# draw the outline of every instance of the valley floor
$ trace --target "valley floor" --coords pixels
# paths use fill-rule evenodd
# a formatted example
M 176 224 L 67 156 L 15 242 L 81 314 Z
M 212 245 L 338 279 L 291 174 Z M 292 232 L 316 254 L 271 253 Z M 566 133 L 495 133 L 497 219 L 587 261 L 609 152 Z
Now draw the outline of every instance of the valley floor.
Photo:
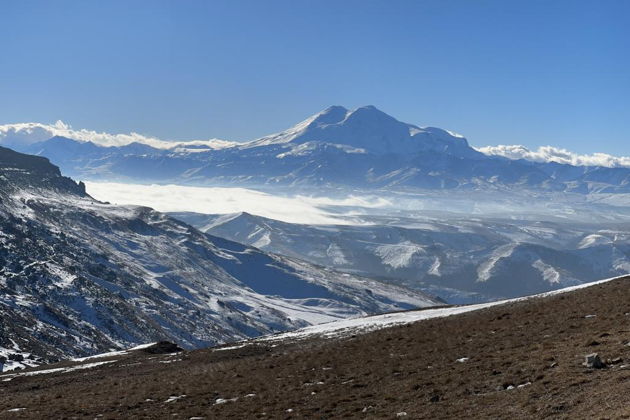
M 208 349 L 164 355 L 154 355 L 137 351 L 94 360 L 80 369 L 62 369 L 46 373 L 14 376 L 16 372 L 0 375 L 0 418 L 207 418 L 402 418 L 425 419 L 499 418 L 508 419 L 535 418 L 630 418 L 630 276 L 565 293 L 508 303 L 457 315 L 418 322 L 340 338 L 311 338 L 289 342 L 260 341 L 243 347 Z M 590 369 L 582 365 L 585 355 L 595 352 L 610 363 L 603 369 Z M 39 369 L 63 368 L 62 364 Z

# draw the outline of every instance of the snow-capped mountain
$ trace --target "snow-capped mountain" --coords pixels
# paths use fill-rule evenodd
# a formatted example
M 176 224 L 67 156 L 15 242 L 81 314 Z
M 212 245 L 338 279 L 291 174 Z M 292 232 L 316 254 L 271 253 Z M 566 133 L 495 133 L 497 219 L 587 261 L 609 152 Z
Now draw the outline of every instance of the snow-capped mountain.
M 352 110 L 339 106 L 332 106 L 285 131 L 256 140 L 245 145 L 245 147 L 257 147 L 275 144 L 307 144 L 312 142 L 343 146 L 350 153 L 399 154 L 412 154 L 430 151 L 460 156 L 478 157 L 479 153 L 470 148 L 464 137 L 438 128 L 429 127 L 423 128 L 401 122 L 372 106 L 367 106 Z
M 190 226 L 146 207 L 120 207 L 98 202 L 85 193 L 83 185 L 61 175 L 58 168 L 44 158 L 21 154 L 5 148 L 0 150 L 0 348 L 31 353 L 50 358 L 98 352 L 166 338 L 188 347 L 203 346 L 346 317 L 437 304 L 436 300 L 426 295 L 364 278 L 337 272 L 294 259 L 268 254 L 260 250 L 205 234 Z
M 307 187 L 318 186 L 391 189 L 498 189 L 521 188 L 550 191 L 593 192 L 630 192 L 630 167 L 575 166 L 564 163 L 511 159 L 494 150 L 484 154 L 471 147 L 464 137 L 446 130 L 403 123 L 370 105 L 352 110 L 339 106 L 333 106 L 282 132 L 244 143 L 235 143 L 222 141 L 179 143 L 169 147 L 164 142 L 157 144 L 138 137 L 138 142 L 128 142 L 123 145 L 106 146 L 88 141 L 58 136 L 42 141 L 18 141 L 22 131 L 3 130 L 2 143 L 13 145 L 21 151 L 48 157 L 58 164 L 66 174 L 88 180 L 116 180 L 203 185 L 291 186 Z M 52 132 L 85 137 L 85 133 L 59 129 Z
M 625 223 L 580 223 L 576 221 L 544 221 L 459 217 L 425 220 L 380 217 L 379 224 L 364 224 L 352 226 L 304 225 L 287 223 L 245 213 L 217 216 L 173 212 L 173 216 L 189 223 L 208 233 L 253 246 L 263 250 L 302 259 L 348 272 L 385 279 L 389 282 L 437 294 L 452 303 L 466 303 L 538 293 L 630 272 L 630 230 Z

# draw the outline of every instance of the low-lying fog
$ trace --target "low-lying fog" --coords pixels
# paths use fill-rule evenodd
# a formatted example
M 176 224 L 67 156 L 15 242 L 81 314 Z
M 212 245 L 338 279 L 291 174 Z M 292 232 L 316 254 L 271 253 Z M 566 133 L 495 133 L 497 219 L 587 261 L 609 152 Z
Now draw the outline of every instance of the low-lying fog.
M 199 187 L 172 185 L 149 185 L 114 183 L 104 183 L 86 182 L 87 192 L 96 199 L 122 205 L 130 204 L 148 206 L 163 212 L 192 212 L 208 214 L 225 214 L 246 212 L 290 223 L 309 224 L 360 224 L 361 222 L 355 217 L 361 208 L 365 211 L 391 207 L 392 202 L 374 195 L 357 196 L 349 194 L 341 198 L 332 198 L 301 195 L 274 195 L 256 190 L 241 188 Z
M 313 190 L 313 193 L 292 193 L 286 189 L 274 193 L 242 188 L 201 187 L 173 185 L 150 185 L 115 183 L 86 182 L 87 191 L 96 199 L 122 205 L 144 205 L 163 212 L 191 212 L 207 214 L 225 214 L 245 212 L 290 223 L 307 224 L 333 224 L 346 225 L 411 223 L 417 221 L 471 218 L 496 218 L 512 220 L 531 220 L 577 223 L 607 223 L 626 222 L 630 217 L 630 194 L 603 194 L 591 195 L 555 193 L 535 194 L 513 191 L 509 192 L 441 191 L 399 193 L 387 192 L 373 192 Z

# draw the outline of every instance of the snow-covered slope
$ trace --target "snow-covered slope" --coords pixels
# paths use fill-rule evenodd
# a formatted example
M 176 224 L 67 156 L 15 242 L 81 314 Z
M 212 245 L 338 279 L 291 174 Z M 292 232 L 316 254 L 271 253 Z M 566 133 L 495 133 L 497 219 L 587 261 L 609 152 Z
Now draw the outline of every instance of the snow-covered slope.
M 188 225 L 146 207 L 118 207 L 98 202 L 87 195 L 81 185 L 61 176 L 58 169 L 42 158 L 18 154 L 7 149 L 0 149 L 0 340 L 0 346 L 10 351 L 16 348 L 49 358 L 80 355 L 162 339 L 174 341 L 188 347 L 203 346 L 357 315 L 437 304 L 435 300 L 423 294 L 315 266 L 298 260 L 269 254 L 253 248 L 205 234 Z
M 366 333 L 377 330 L 437 318 L 441 318 L 481 310 L 486 308 L 535 299 L 566 293 L 619 279 L 626 278 L 621 276 L 601 280 L 585 284 L 578 285 L 544 293 L 517 298 L 477 304 L 458 306 L 448 306 L 432 309 L 408 311 L 341 320 L 304 328 L 294 331 L 267 336 L 245 343 L 237 345 L 244 346 L 248 344 L 264 341 L 278 341 L 283 342 L 307 339 L 316 337 L 321 338 L 337 338 Z
M 420 220 L 398 216 L 362 217 L 366 224 L 344 226 L 291 224 L 246 213 L 218 216 L 189 213 L 172 213 L 176 217 L 212 234 L 257 247 L 263 250 L 306 260 L 347 272 L 381 278 L 389 282 L 436 294 L 454 304 L 528 295 L 630 272 L 630 230 L 626 224 L 608 221 L 581 223 L 574 220 L 541 222 L 537 220 L 483 217 L 455 216 Z
M 438 128 L 418 126 L 401 122 L 372 106 L 366 106 L 351 110 L 338 106 L 333 106 L 282 132 L 244 143 L 208 142 L 174 143 L 170 148 L 167 142 L 156 143 L 138 138 L 136 142 L 116 138 L 103 141 L 103 136 L 59 129 L 50 131 L 56 137 L 34 142 L 33 132 L 40 133 L 42 127 L 0 128 L 0 141 L 4 144 L 11 144 L 23 152 L 50 157 L 68 175 L 88 180 L 115 180 L 202 185 L 242 186 L 331 187 L 375 188 L 397 190 L 412 189 L 528 189 L 549 191 L 596 192 L 630 192 L 630 168 L 586 165 L 574 166 L 564 163 L 510 159 L 496 154 L 484 154 L 470 147 L 463 136 Z M 99 139 L 96 143 L 84 139 Z

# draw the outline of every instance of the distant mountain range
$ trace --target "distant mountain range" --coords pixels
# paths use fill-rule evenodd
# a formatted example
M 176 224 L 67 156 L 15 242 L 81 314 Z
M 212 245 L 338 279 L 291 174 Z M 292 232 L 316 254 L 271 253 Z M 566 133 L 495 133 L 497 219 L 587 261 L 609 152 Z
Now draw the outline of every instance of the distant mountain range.
M 208 235 L 186 224 L 146 207 L 109 205 L 94 200 L 86 193 L 83 185 L 61 175 L 59 169 L 43 157 L 29 156 L 0 147 L 0 348 L 7 352 L 22 350 L 47 358 L 75 356 L 164 339 L 175 341 L 186 347 L 199 347 L 347 317 L 434 305 L 441 302 L 422 293 L 327 269 L 298 260 L 269 254 L 254 248 Z
M 178 143 L 170 147 L 164 143 L 138 142 L 108 147 L 87 141 L 58 136 L 42 141 L 23 141 L 22 131 L 16 130 L 3 132 L 2 142 L 24 152 L 48 157 L 62 168 L 65 174 L 82 179 L 188 184 L 195 185 L 317 187 L 339 187 L 391 189 L 506 189 L 521 188 L 549 191 L 567 191 L 580 193 L 601 192 L 611 193 L 630 192 L 630 167 L 574 166 L 568 164 L 505 158 L 497 154 L 515 156 L 515 149 L 503 150 L 493 149 L 484 154 L 472 148 L 464 137 L 446 130 L 403 123 L 370 105 L 353 110 L 338 106 L 333 106 L 282 132 L 245 143 L 219 141 Z
M 364 224 L 353 226 L 308 225 L 287 223 L 246 213 L 227 215 L 206 215 L 191 213 L 173 213 L 172 215 L 208 233 L 256 247 L 262 250 L 301 259 L 343 271 L 382 279 L 388 282 L 439 295 L 451 303 L 467 303 L 528 295 L 624 274 L 630 271 L 630 230 L 625 222 L 581 223 L 574 221 L 555 221 L 515 220 L 485 217 L 469 218 L 465 216 L 428 220 L 405 219 L 394 215 L 389 220 L 379 215 L 380 224 Z

